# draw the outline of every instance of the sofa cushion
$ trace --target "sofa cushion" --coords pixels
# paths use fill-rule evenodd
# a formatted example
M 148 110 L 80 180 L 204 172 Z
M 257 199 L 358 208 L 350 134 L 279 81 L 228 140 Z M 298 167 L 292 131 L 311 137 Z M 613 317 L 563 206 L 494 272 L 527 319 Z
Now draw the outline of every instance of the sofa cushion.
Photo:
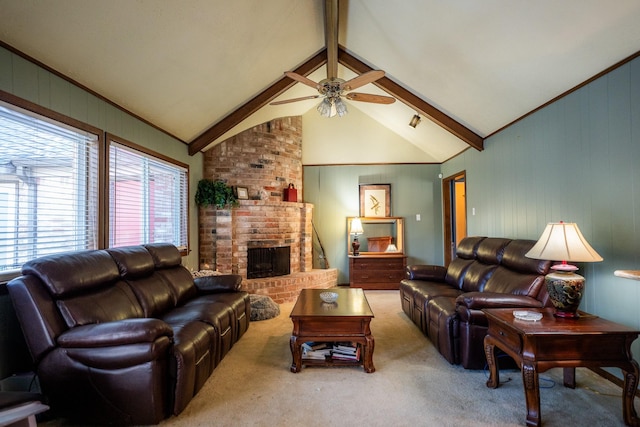
M 456 249 L 456 254 L 457 258 L 470 259 L 475 259 L 477 251 L 479 244 L 486 238 L 481 236 L 474 236 L 470 237 L 467 237 L 460 241 Z
M 138 246 L 131 246 L 127 247 L 122 247 L 105 249 L 112 257 L 117 265 L 121 276 L 126 279 L 134 279 L 151 275 L 155 268 L 153 259 L 149 253 L 144 247 Z
M 552 263 L 552 261 L 546 260 L 539 260 L 525 257 L 525 254 L 535 245 L 536 241 L 532 240 L 513 240 L 505 248 L 501 264 L 510 269 L 518 272 L 535 274 L 539 275 L 543 275 L 547 274 Z
M 117 265 L 121 275 L 130 286 L 137 298 L 143 310 L 146 317 L 156 317 L 165 312 L 176 305 L 174 294 L 165 280 L 156 273 L 154 260 L 149 252 L 142 246 L 111 248 L 106 250 L 113 258 Z
M 458 289 L 463 289 L 463 281 L 468 268 L 475 261 L 471 259 L 456 258 L 452 260 L 447 269 L 445 276 L 445 283 Z
M 100 250 L 94 251 L 71 252 L 46 256 L 26 262 L 22 268 L 22 275 L 33 275 L 39 278 L 47 288 L 50 294 L 59 297 L 66 296 L 110 286 L 120 278 L 117 266 L 107 252 Z
M 518 295 L 530 296 L 535 298 L 544 284 L 544 275 L 518 273 L 508 269 L 500 265 L 491 276 L 483 288 L 478 290 L 486 292 L 507 293 Z
M 492 275 L 495 270 L 498 266 L 495 264 L 485 264 L 475 261 L 467 269 L 463 279 L 462 288 L 463 292 L 470 292 L 479 291 L 483 289 L 486 283 Z
M 146 249 L 152 257 L 157 273 L 163 278 L 168 286 L 171 290 L 174 298 L 174 304 L 179 306 L 196 295 L 197 291 L 194 285 L 193 276 L 187 269 L 182 266 L 182 258 L 179 251 L 174 245 L 163 243 L 145 244 Z
M 511 241 L 510 239 L 500 238 L 485 238 L 478 244 L 476 259 L 485 264 L 498 264 L 501 262 L 505 248 Z
M 132 318 L 138 318 L 143 316 L 143 311 L 135 295 L 126 283 L 121 281 L 112 286 L 107 287 L 82 295 L 58 300 L 56 304 L 65 322 L 69 328 L 84 325 L 96 323 L 101 323 Z

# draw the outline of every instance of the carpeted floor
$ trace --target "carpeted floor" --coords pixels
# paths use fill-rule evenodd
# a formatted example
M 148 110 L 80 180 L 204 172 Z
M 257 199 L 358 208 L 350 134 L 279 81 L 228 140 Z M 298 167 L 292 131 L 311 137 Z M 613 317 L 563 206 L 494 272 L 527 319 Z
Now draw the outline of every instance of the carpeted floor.
M 449 364 L 401 311 L 398 291 L 365 291 L 375 315 L 371 325 L 375 341 L 374 363 L 377 371 L 367 375 L 360 367 L 306 368 L 295 374 L 290 372 L 291 356 L 289 345 L 292 324 L 289 318 L 293 303 L 281 304 L 278 317 L 251 323 L 249 330 L 224 359 L 198 394 L 181 414 L 161 422 L 160 427 L 227 426 L 336 426 L 341 425 L 396 426 L 525 426 L 525 402 L 520 372 L 515 370 L 501 371 L 501 387 L 492 390 L 486 387 L 487 373 L 483 371 L 470 371 Z M 562 371 L 556 368 L 541 375 L 541 412 L 544 426 L 622 426 L 621 389 L 590 371 L 579 367 L 577 374 L 578 387 L 574 390 L 562 387 Z M 47 425 L 63 426 L 59 421 Z
M 437 426 L 517 426 L 525 424 L 525 404 L 520 371 L 503 371 L 501 377 L 502 385 L 497 389 L 486 388 L 487 373 L 483 371 L 470 371 L 448 364 L 402 312 L 397 291 L 367 291 L 366 294 L 375 315 L 371 325 L 376 342 L 374 355 L 375 373 L 367 374 L 360 367 L 306 368 L 296 374 L 289 372 L 291 360 L 289 341 L 292 323 L 288 318 L 294 303 L 282 304 L 279 317 L 252 323 L 246 335 L 233 348 L 183 413 L 161 423 L 161 427 L 214 426 L 325 426 L 329 425 L 410 426 L 422 425 Z M 541 374 L 541 390 L 541 410 L 544 427 L 588 425 L 611 426 L 624 425 L 622 418 L 621 389 L 586 369 L 577 369 L 578 388 L 573 390 L 562 387 L 562 371 L 558 369 Z

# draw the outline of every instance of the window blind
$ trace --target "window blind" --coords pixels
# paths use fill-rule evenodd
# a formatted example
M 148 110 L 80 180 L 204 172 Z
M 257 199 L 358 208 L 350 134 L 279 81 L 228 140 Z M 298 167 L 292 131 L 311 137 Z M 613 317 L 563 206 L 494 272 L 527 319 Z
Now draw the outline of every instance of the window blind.
M 54 253 L 65 251 L 97 248 L 98 242 L 97 228 L 98 190 L 98 136 L 19 108 L 0 103 L 0 272 L 18 270 L 26 260 Z
M 113 247 L 162 242 L 172 243 L 181 250 L 186 250 L 188 242 L 187 223 L 188 181 L 188 170 L 184 167 L 163 160 L 114 141 L 109 141 L 109 246 Z

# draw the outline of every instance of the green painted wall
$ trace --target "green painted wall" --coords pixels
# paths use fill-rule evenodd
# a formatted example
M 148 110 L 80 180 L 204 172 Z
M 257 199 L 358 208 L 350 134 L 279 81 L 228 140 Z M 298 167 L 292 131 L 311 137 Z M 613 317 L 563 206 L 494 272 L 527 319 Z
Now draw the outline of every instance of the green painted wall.
M 348 255 L 347 216 L 359 216 L 359 184 L 391 184 L 391 215 L 405 217 L 405 251 L 408 256 L 407 262 L 414 264 L 443 264 L 442 245 L 441 181 L 438 176 L 441 165 L 359 165 L 357 166 L 304 166 L 303 193 L 304 201 L 314 204 L 314 223 L 331 267 L 339 269 L 338 283 L 349 283 Z M 416 214 L 421 214 L 421 221 L 416 221 Z
M 604 262 L 581 265 L 580 273 L 586 277 L 586 292 L 581 309 L 640 329 L 640 282 L 616 277 L 613 272 L 618 269 L 640 269 L 640 58 L 627 64 L 509 127 L 486 141 L 484 151 L 469 150 L 444 164 L 442 170 L 445 176 L 466 169 L 468 212 L 475 207 L 477 215 L 468 217 L 468 234 L 473 235 L 503 236 L 537 239 L 547 223 L 561 220 L 576 222 L 591 245 L 604 258 Z M 640 344 L 637 340 L 633 347 L 636 356 L 640 355 Z

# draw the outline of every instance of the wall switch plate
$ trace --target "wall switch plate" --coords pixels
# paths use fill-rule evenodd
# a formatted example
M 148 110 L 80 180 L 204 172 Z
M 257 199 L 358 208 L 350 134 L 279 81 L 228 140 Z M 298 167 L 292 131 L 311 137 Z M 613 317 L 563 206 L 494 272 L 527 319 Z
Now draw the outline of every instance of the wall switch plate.
M 416 214 L 416 221 L 421 221 L 421 216 L 420 214 Z

